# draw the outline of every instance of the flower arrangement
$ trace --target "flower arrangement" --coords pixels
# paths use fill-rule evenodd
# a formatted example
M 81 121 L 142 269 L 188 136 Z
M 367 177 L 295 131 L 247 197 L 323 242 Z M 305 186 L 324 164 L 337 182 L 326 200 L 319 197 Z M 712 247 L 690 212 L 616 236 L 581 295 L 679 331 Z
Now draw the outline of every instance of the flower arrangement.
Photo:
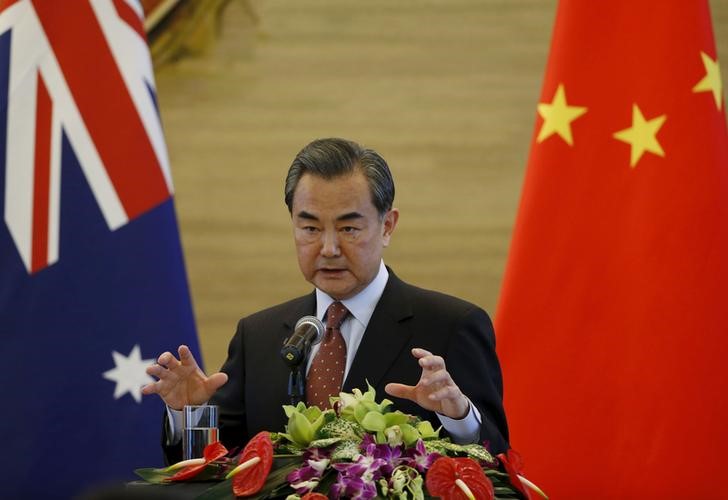
M 221 481 L 198 498 L 209 499 L 240 497 L 300 499 L 307 500 L 348 498 L 365 500 L 374 498 L 405 499 L 431 498 L 485 500 L 546 498 L 544 493 L 520 474 L 520 459 L 513 450 L 495 457 L 483 446 L 475 444 L 460 445 L 440 436 L 429 422 L 392 409 L 392 402 L 386 399 L 377 403 L 375 391 L 370 385 L 365 393 L 357 389 L 350 393 L 343 393 L 332 399 L 334 409 L 324 410 L 303 404 L 282 407 L 289 419 L 284 433 L 261 433 L 255 436 L 241 452 L 233 456 L 218 442 L 207 447 L 203 458 L 179 463 L 165 469 L 138 469 L 137 474 L 151 483 L 211 480 Z

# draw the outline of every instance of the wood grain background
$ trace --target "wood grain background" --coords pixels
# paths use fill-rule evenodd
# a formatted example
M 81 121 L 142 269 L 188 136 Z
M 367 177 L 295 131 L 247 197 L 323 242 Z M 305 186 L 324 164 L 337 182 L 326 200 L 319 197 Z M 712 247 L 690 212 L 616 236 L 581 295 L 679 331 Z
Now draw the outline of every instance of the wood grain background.
M 240 317 L 311 290 L 297 268 L 288 215 L 283 199 L 283 180 L 289 164 L 300 148 L 315 137 L 344 136 L 376 149 L 389 161 L 397 187 L 395 204 L 401 211 L 400 223 L 384 259 L 404 280 L 465 298 L 495 312 L 534 124 L 556 7 L 556 0 L 367 0 L 263 0 L 248 2 L 237 0 L 225 10 L 220 39 L 205 57 L 186 58 L 157 70 L 159 102 L 171 158 L 179 222 L 204 360 L 209 370 L 217 369 L 225 358 L 227 344 Z M 711 0 L 719 57 L 728 58 L 728 2 Z M 723 82 L 728 82 L 727 63 L 723 65 Z

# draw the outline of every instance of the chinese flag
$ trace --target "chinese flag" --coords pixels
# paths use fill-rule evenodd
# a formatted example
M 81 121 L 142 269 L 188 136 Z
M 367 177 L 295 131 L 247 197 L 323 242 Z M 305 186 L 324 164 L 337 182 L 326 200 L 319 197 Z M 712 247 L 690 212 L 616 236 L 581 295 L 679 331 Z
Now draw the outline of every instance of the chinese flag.
M 728 140 L 721 79 L 707 1 L 596 1 L 562 0 L 559 5 L 549 61 L 544 81 L 523 192 L 496 319 L 513 447 L 523 454 L 526 475 L 554 498 L 728 498 L 728 488 L 718 486 L 717 478 L 723 477 L 728 455 Z

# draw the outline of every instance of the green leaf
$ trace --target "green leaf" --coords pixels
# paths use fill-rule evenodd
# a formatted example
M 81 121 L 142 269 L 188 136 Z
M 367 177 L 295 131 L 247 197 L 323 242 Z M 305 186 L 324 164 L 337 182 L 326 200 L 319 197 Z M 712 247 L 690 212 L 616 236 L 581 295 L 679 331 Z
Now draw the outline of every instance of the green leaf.
M 497 463 L 491 454 L 483 446 L 475 444 L 460 445 L 443 439 L 444 440 L 426 441 L 425 442 L 426 449 L 439 452 L 439 453 L 451 456 L 464 455 L 493 464 Z
M 332 421 L 336 420 L 336 415 L 332 410 L 328 410 L 320 414 L 319 416 L 312 424 L 313 433 L 314 433 L 313 439 L 321 438 L 321 430 L 323 426 Z
M 229 479 L 216 484 L 197 497 L 196 500 L 226 500 L 235 498 L 232 489 L 232 479 Z
M 258 499 L 275 498 L 280 495 L 273 493 L 288 487 L 286 476 L 301 465 L 299 459 L 275 459 L 274 466 L 260 491 L 253 496 L 245 497 L 249 499 Z M 221 482 L 205 491 L 202 495 L 198 496 L 196 500 L 231 500 L 235 498 L 232 491 L 232 480 L 227 480 Z
M 309 448 L 324 448 L 330 446 L 339 442 L 343 441 L 345 439 L 342 437 L 334 437 L 332 438 L 319 439 L 313 441 L 309 444 Z
M 334 468 L 328 468 L 323 474 L 319 483 L 315 490 L 322 493 L 327 493 L 336 480 L 338 473 Z
M 521 494 L 513 490 L 506 489 L 502 488 L 494 488 L 495 500 L 519 499 L 523 498 Z
M 276 447 L 276 455 L 283 455 L 287 454 L 299 456 L 303 454 L 303 450 L 306 449 L 299 446 L 292 442 L 288 442 L 280 444 Z
M 230 468 L 230 463 L 209 463 L 198 473 L 193 477 L 184 482 L 201 482 L 221 479 L 227 472 Z M 166 471 L 166 468 L 141 468 L 134 471 L 137 475 L 146 481 L 153 484 L 158 484 L 168 482 L 167 480 L 183 469 L 170 471 Z
M 491 481 L 501 481 L 507 484 L 510 484 L 510 476 L 506 473 L 500 471 L 496 469 L 483 469 Z
M 349 461 L 353 460 L 356 456 L 360 454 L 359 443 L 354 441 L 343 441 L 333 450 L 331 458 L 332 462 L 345 461 Z
M 447 441 L 442 439 L 433 440 L 423 441 L 427 452 L 430 453 L 437 453 L 445 456 L 449 455 L 448 450 L 444 445 Z
M 282 496 L 283 498 L 294 491 L 288 484 L 286 480 L 286 476 L 301 465 L 297 460 L 277 468 L 271 472 L 260 492 L 252 498 L 258 499 L 275 498 Z
M 336 437 L 340 437 L 349 440 L 358 440 L 361 438 L 363 431 L 358 424 L 347 420 L 337 419 L 324 425 L 320 430 L 319 435 L 321 438 Z
M 484 461 L 490 464 L 495 464 L 497 463 L 494 457 L 490 454 L 486 448 L 480 445 L 474 444 L 464 445 L 465 452 L 469 456 L 478 460 Z
M 150 483 L 158 484 L 163 482 L 170 477 L 174 475 L 178 471 L 169 472 L 165 472 L 165 469 L 153 468 L 142 468 L 134 470 L 135 474 Z

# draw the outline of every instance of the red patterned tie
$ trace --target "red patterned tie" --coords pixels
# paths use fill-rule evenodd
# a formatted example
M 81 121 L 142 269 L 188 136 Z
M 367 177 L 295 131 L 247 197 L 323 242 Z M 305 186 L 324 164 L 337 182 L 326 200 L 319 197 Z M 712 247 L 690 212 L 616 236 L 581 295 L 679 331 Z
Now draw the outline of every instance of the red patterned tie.
M 346 345 L 340 330 L 340 326 L 349 312 L 343 304 L 337 301 L 331 304 L 327 310 L 326 331 L 318 352 L 311 365 L 307 378 L 306 392 L 308 406 L 315 405 L 322 409 L 330 408 L 329 397 L 338 395 L 342 387 L 346 362 Z

